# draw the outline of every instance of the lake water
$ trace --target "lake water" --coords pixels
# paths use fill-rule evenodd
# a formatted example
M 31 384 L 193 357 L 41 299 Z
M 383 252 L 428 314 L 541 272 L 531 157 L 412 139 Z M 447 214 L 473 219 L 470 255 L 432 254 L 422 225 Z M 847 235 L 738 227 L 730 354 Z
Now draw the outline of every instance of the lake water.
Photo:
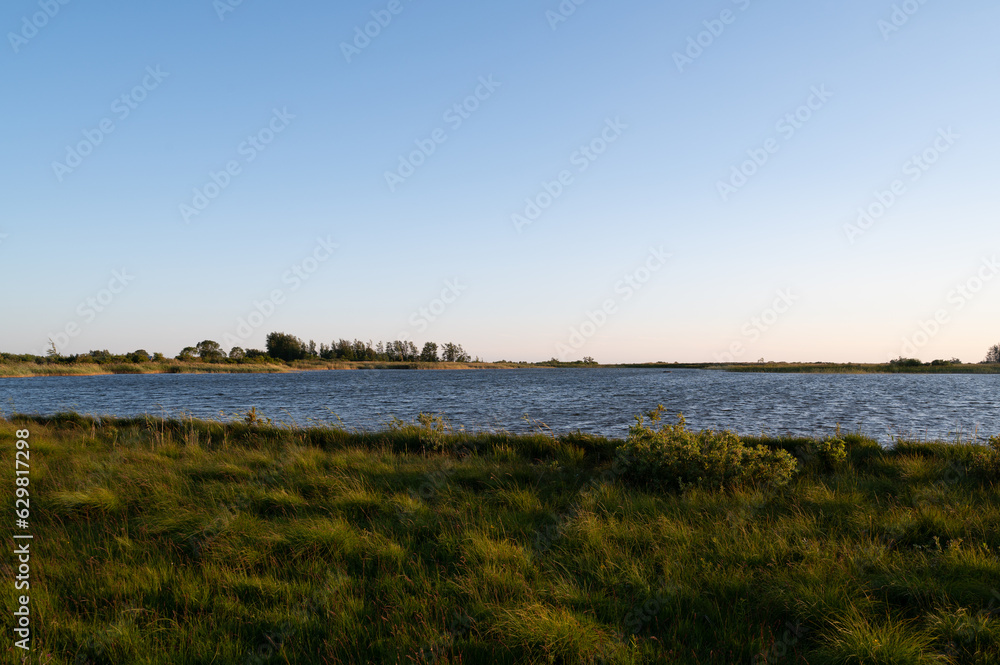
M 446 415 L 453 425 L 478 430 L 504 428 L 515 432 L 533 428 L 524 415 L 560 433 L 574 430 L 623 437 L 636 414 L 663 404 L 670 414 L 683 413 L 694 428 L 728 428 L 743 434 L 819 435 L 833 432 L 838 423 L 848 431 L 860 430 L 885 442 L 899 435 L 922 439 L 956 439 L 1000 434 L 1000 375 L 827 375 L 726 373 L 717 371 L 633 369 L 528 369 L 520 370 L 407 371 L 393 370 L 327 371 L 266 375 L 133 375 L 0 379 L 0 409 L 6 412 L 50 414 L 69 410 L 92 415 L 130 416 L 143 414 L 227 418 L 254 407 L 273 420 L 303 425 L 341 421 L 350 428 L 377 428 L 394 417 L 410 420 L 422 412 Z

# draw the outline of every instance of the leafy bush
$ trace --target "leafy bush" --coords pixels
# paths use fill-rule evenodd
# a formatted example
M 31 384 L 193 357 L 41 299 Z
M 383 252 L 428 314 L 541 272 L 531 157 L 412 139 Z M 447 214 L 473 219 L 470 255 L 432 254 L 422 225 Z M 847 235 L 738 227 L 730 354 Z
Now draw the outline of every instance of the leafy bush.
M 129 361 L 135 364 L 139 364 L 149 362 L 151 358 L 150 354 L 144 350 L 140 349 L 135 351 L 131 353 L 126 356 Z
M 679 415 L 677 425 L 664 424 L 655 429 L 664 410 L 662 406 L 647 414 L 653 426 L 646 426 L 643 416 L 636 416 L 637 423 L 630 428 L 628 438 L 618 449 L 625 461 L 623 476 L 632 481 L 671 490 L 695 487 L 728 489 L 736 487 L 768 484 L 775 488 L 786 485 L 794 475 L 797 465 L 795 458 L 786 451 L 759 446 L 747 446 L 731 431 L 702 430 L 698 432 L 688 431 L 683 415 Z
M 813 467 L 827 472 L 839 469 L 847 459 L 848 455 L 845 441 L 837 437 L 830 437 L 823 440 L 817 440 L 806 445 L 799 456 L 805 467 Z
M 443 416 L 420 412 L 415 422 L 407 421 L 394 417 L 388 422 L 388 430 L 415 437 L 421 447 L 432 451 L 443 452 L 448 449 L 447 436 L 452 430 L 449 424 Z
M 249 411 L 244 414 L 244 421 L 248 426 L 253 427 L 262 426 L 273 427 L 272 419 L 264 417 L 257 411 L 256 407 L 252 407 Z
M 847 459 L 847 453 L 845 441 L 839 438 L 830 437 L 818 443 L 817 445 L 820 457 L 828 468 L 833 469 L 839 468 Z
M 985 480 L 994 481 L 1000 480 L 1000 436 L 995 436 L 988 440 L 989 447 L 984 450 L 973 455 L 970 465 L 970 470 L 972 474 Z

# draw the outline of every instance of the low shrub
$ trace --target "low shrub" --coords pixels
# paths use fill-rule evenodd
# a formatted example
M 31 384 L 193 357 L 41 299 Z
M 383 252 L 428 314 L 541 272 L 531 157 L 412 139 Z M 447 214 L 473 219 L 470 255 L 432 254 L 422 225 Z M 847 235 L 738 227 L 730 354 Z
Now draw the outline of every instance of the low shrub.
M 983 480 L 992 481 L 1000 480 L 1000 436 L 996 436 L 989 439 L 988 443 L 989 447 L 981 451 L 974 454 L 970 462 L 970 470 L 971 474 L 978 477 Z
M 788 483 L 797 469 L 796 459 L 786 451 L 762 446 L 747 446 L 731 431 L 704 430 L 696 432 L 688 430 L 683 415 L 679 415 L 676 425 L 662 424 L 657 430 L 664 408 L 661 406 L 647 414 L 651 426 L 647 426 L 643 416 L 636 416 L 637 423 L 630 428 L 628 437 L 619 449 L 624 465 L 623 478 L 667 490 L 685 490 L 692 487 L 730 489 L 738 487 L 767 485 L 780 488 Z
M 846 461 L 848 456 L 845 440 L 835 437 L 830 437 L 825 439 L 812 441 L 803 447 L 799 455 L 804 467 L 816 469 L 825 472 L 832 472 L 840 469 Z

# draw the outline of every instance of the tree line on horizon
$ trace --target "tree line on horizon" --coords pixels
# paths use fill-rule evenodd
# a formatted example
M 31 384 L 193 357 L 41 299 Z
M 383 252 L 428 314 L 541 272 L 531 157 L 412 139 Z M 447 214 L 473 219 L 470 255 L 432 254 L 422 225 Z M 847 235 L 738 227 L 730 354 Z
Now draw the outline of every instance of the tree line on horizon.
M 318 347 L 313 339 L 307 343 L 293 335 L 273 331 L 266 337 L 266 350 L 233 348 L 227 354 L 216 341 L 206 340 L 193 347 L 185 347 L 175 359 L 188 361 L 199 359 L 208 362 L 220 362 L 227 359 L 236 360 L 266 358 L 290 362 L 312 358 L 327 360 L 404 362 L 470 362 L 471 358 L 461 345 L 450 342 L 439 345 L 433 342 L 426 342 L 420 351 L 412 341 L 396 340 L 378 343 L 373 346 L 371 341 L 340 339 L 329 344 L 321 343 Z
M 341 339 L 317 346 L 313 339 L 307 343 L 295 336 L 280 332 L 273 332 L 267 335 L 265 350 L 234 347 L 227 352 L 217 341 L 205 340 L 194 346 L 185 347 L 174 359 L 179 361 L 216 363 L 231 362 L 241 363 L 252 362 L 265 363 L 275 361 L 291 362 L 310 359 L 356 361 L 408 362 L 471 362 L 472 358 L 461 345 L 451 342 L 440 344 L 427 341 L 420 350 L 412 341 L 396 340 L 374 344 L 356 339 L 352 341 Z M 92 363 L 97 364 L 167 362 L 168 358 L 161 353 L 151 354 L 143 349 L 124 354 L 114 354 L 106 350 L 93 350 L 84 354 L 61 355 L 53 344 L 45 356 L 0 353 L 0 361 L 14 361 L 44 363 Z
M 901 356 L 888 362 L 891 366 L 912 367 L 927 365 L 933 366 L 948 365 L 960 365 L 964 363 L 959 358 L 953 358 L 949 360 L 938 359 L 928 363 L 924 363 L 918 359 L 912 358 L 906 358 Z M 1000 343 L 990 347 L 985 358 L 980 364 L 1000 364 Z
M 291 362 L 308 359 L 355 361 L 403 362 L 472 362 L 472 358 L 460 344 L 426 342 L 420 351 L 412 341 L 397 340 L 373 344 L 369 341 L 339 339 L 329 345 L 321 343 L 318 347 L 312 339 L 307 343 L 295 336 L 273 331 L 266 338 L 266 350 L 233 347 L 227 353 L 217 341 L 205 340 L 194 346 L 185 347 L 174 359 L 179 361 L 220 363 L 225 362 L 245 363 L 250 362 L 266 363 L 273 361 Z M 50 348 L 46 355 L 0 353 L 0 362 L 69 363 L 90 363 L 97 364 L 167 362 L 168 358 L 161 353 L 150 353 L 143 349 L 124 354 L 114 354 L 107 350 L 92 350 L 84 354 L 62 355 L 50 341 Z M 956 358 L 925 363 L 917 359 L 900 357 L 889 362 L 889 366 L 961 365 L 962 361 Z M 985 358 L 978 364 L 1000 364 L 1000 343 L 990 347 Z M 543 364 L 597 364 L 593 358 L 587 356 L 581 361 L 567 363 L 554 359 Z

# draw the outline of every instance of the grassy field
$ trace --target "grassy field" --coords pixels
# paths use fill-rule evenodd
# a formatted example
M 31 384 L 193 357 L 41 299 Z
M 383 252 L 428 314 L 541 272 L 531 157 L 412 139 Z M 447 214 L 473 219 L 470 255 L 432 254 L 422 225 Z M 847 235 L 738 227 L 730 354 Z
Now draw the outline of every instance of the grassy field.
M 742 440 L 796 455 L 799 468 L 786 486 L 756 484 L 679 489 L 634 483 L 616 450 L 622 442 L 581 435 L 452 432 L 433 418 L 376 432 L 276 428 L 251 416 L 247 422 L 164 421 L 151 418 L 99 421 L 69 415 L 0 419 L 0 445 L 12 469 L 17 430 L 30 430 L 33 663 L 715 663 L 905 664 L 1000 663 L 1000 511 L 995 460 L 984 445 L 900 442 L 890 451 L 863 437 L 845 434 L 846 461 L 825 462 L 819 440 Z M 20 650 L 8 648 L 5 662 L 19 662 Z M 4 585 L 9 608 L 19 592 Z M 3 560 L 10 581 L 13 556 Z M 4 517 L 13 531 L 12 509 Z
M 317 370 L 398 369 L 437 369 L 441 370 L 464 369 L 500 369 L 524 366 L 512 363 L 387 362 L 374 361 L 366 362 L 303 360 L 287 363 L 276 361 L 269 363 L 209 363 L 194 361 L 167 360 L 163 362 L 98 364 L 94 363 L 42 364 L 30 362 L 12 362 L 0 363 L 0 377 L 72 376 L 127 374 L 163 374 L 167 373 L 188 374 L 217 374 L 280 373 Z

